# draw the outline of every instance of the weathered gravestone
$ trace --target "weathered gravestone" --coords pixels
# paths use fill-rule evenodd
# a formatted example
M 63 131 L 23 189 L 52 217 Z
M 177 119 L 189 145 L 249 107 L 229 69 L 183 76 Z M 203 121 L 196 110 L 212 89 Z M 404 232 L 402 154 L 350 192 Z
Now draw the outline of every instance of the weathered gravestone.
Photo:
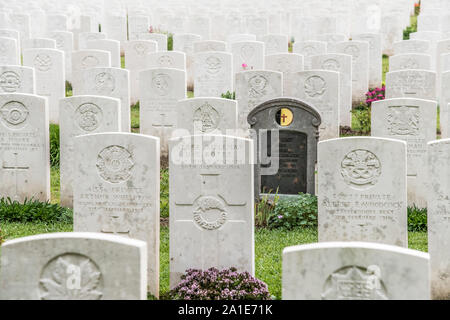
M 396 139 L 405 141 L 407 144 L 407 173 L 408 205 L 422 208 L 426 207 L 426 195 L 427 189 L 426 184 L 428 180 L 427 171 L 427 143 L 436 139 L 437 109 L 437 103 L 434 101 L 409 98 L 395 98 L 377 101 L 372 103 L 371 120 L 371 136 L 378 137 Z
M 60 202 L 62 206 L 73 208 L 73 188 L 75 169 L 73 162 L 74 154 L 74 137 L 81 135 L 104 132 L 117 132 L 121 131 L 121 108 L 119 99 L 101 96 L 80 95 L 61 99 L 60 104 Z
M 93 32 L 84 32 L 79 34 L 78 43 L 78 50 L 83 50 L 87 49 L 87 42 L 90 41 L 102 40 L 107 39 L 107 35 L 105 33 Z
M 352 56 L 352 101 L 353 105 L 359 105 L 359 103 L 365 100 L 365 93 L 367 92 L 369 84 L 369 43 L 365 41 L 346 41 L 335 44 L 335 53 L 347 54 Z
M 193 43 L 202 40 L 202 38 L 200 35 L 187 33 L 180 34 L 173 34 L 173 50 L 183 52 L 186 54 L 186 58 L 187 86 L 192 87 L 194 83 L 193 62 L 193 56 L 194 52 Z M 171 66 L 165 66 L 168 67 L 173 67 Z
M 179 283 L 181 275 L 189 268 L 207 269 L 213 267 L 220 269 L 235 267 L 240 272 L 246 271 L 253 275 L 255 271 L 254 256 L 253 148 L 252 140 L 235 137 L 219 135 L 199 135 L 173 139 L 169 141 L 170 153 L 169 171 L 170 217 L 170 284 L 172 288 Z
M 0 198 L 9 197 L 13 200 L 22 201 L 33 198 L 44 202 L 50 199 L 50 171 L 49 148 L 49 131 L 48 106 L 45 98 L 30 94 L 13 93 L 9 94 L 0 94 L 0 182 Z
M 173 68 L 177 69 L 186 70 L 186 55 L 184 52 L 174 51 L 164 51 L 162 52 L 152 53 L 148 55 L 147 60 L 147 68 Z
M 20 57 L 21 52 L 22 52 L 21 48 L 21 44 L 19 31 L 11 29 L 0 29 L 0 37 L 3 38 L 11 38 L 16 40 L 17 53 L 17 57 Z
M 316 55 L 326 54 L 327 52 L 327 43 L 322 41 L 317 41 L 309 40 L 311 41 L 307 41 L 295 42 L 293 46 L 293 53 L 296 53 L 304 56 L 304 62 L 305 70 L 307 70 L 311 69 L 311 62 L 310 57 Z
M 141 34 L 145 34 L 149 33 L 149 29 L 150 25 L 149 17 L 144 15 L 132 15 L 128 14 L 128 37 L 130 41 L 137 40 L 142 40 L 138 38 Z
M 35 73 L 33 68 L 27 67 L 7 65 L 8 66 L 0 66 L 0 93 L 24 93 L 35 94 Z
M 186 73 L 184 70 L 169 68 L 154 68 L 145 70 L 140 73 L 140 124 L 140 132 L 147 135 L 158 136 L 161 140 L 161 155 L 167 158 L 168 146 L 168 141 L 173 131 L 177 126 L 177 102 L 186 98 Z
M 282 300 L 421 300 L 430 299 L 430 283 L 429 279 L 430 263 L 430 258 L 429 254 L 409 249 L 383 244 L 356 242 L 329 242 L 288 247 L 283 250 L 282 283 Z
M 299 192 L 315 194 L 315 166 L 317 158 L 317 144 L 319 136 L 319 127 L 321 123 L 321 118 L 318 110 L 302 101 L 291 98 L 277 98 L 262 103 L 250 112 L 247 119 L 257 137 L 253 137 L 257 145 L 256 149 L 258 157 L 255 169 L 255 198 L 259 199 L 259 193 L 277 193 L 281 195 L 298 195 Z
M 288 36 L 284 34 L 268 34 L 264 36 L 260 39 L 265 43 L 265 54 L 268 55 L 284 53 L 288 53 Z
M 127 42 L 124 46 L 125 56 L 125 68 L 130 71 L 130 95 L 132 104 L 136 103 L 139 97 L 139 72 L 144 70 L 148 67 L 147 62 L 149 55 L 158 51 L 157 46 L 158 46 L 157 42 L 148 40 L 132 40 Z
M 235 135 L 234 130 L 237 129 L 237 102 L 233 100 L 218 98 L 206 97 L 204 98 L 193 98 L 181 100 L 177 103 L 177 131 L 180 130 L 178 136 L 201 134 L 210 134 Z
M 160 172 L 159 139 L 155 137 L 128 133 L 100 133 L 81 136 L 74 138 L 74 166 L 75 170 L 74 179 L 74 231 L 81 232 L 98 232 L 117 235 L 147 241 L 148 257 L 148 289 L 154 296 L 159 297 L 159 223 L 160 187 L 159 180 Z
M 43 96 L 48 98 L 49 114 L 50 123 L 58 123 L 59 119 L 59 100 L 65 97 L 65 59 L 63 51 L 55 49 L 38 49 L 26 49 L 23 54 L 23 66 L 34 67 L 35 73 L 36 94 Z
M 46 38 L 28 38 L 30 39 L 25 39 L 23 42 L 22 49 L 24 50 L 38 48 L 43 48 L 56 49 L 56 42 L 54 39 Z
M 98 67 L 111 67 L 111 63 L 110 52 L 101 50 L 81 50 L 72 52 L 72 67 L 73 83 L 83 81 L 79 78 L 83 75 L 81 71 L 91 68 Z
M 402 54 L 414 53 L 423 54 L 427 54 L 432 55 L 431 44 L 431 42 L 426 40 L 417 40 L 411 39 L 409 40 L 404 40 L 396 42 L 393 44 L 394 50 L 395 55 Z
M 407 222 L 407 201 L 406 142 L 398 140 L 368 137 L 353 137 L 334 139 L 320 142 L 318 148 L 318 219 L 319 241 L 362 241 L 375 242 L 407 247 L 408 243 Z
M 434 100 L 437 100 L 436 83 L 436 73 L 431 71 L 423 70 L 413 70 L 403 70 L 390 72 L 386 73 L 386 99 L 403 97 Z
M 159 52 L 166 52 L 168 48 L 168 41 L 167 36 L 166 34 L 154 33 L 144 33 L 142 34 L 138 34 L 137 36 L 137 40 L 145 40 L 156 41 L 158 45 L 157 47 Z
M 133 239 L 127 239 L 116 236 L 93 233 L 56 233 L 31 236 L 8 241 L 2 245 L 0 284 L 0 300 L 139 300 L 147 300 L 146 281 L 147 250 L 145 242 Z
M 365 33 L 361 34 L 357 34 L 352 36 L 352 40 L 359 41 L 363 41 L 368 42 L 369 46 L 369 87 L 372 88 L 376 87 L 380 87 L 382 83 L 382 38 L 381 34 L 377 33 Z
M 64 31 L 54 31 L 49 34 L 49 38 L 55 40 L 56 48 L 64 52 L 65 56 L 65 68 L 66 80 L 70 82 L 72 81 L 72 54 L 74 46 L 74 36 L 72 32 Z
M 87 41 L 86 45 L 87 49 L 99 50 L 106 51 L 110 52 L 111 56 L 111 67 L 120 68 L 121 68 L 121 60 L 120 41 L 113 40 L 109 39 L 101 39 L 99 40 Z
M 450 235 L 448 231 L 450 227 L 450 172 L 449 168 L 450 158 L 450 139 L 439 140 L 428 143 L 428 177 L 427 200 L 428 240 L 428 248 L 431 258 L 431 277 L 432 295 L 434 299 L 450 299 L 450 253 L 448 249 L 450 245 Z
M 400 54 L 389 57 L 389 72 L 409 69 L 416 69 L 427 70 L 431 71 L 431 55 L 425 54 L 411 53 L 406 54 Z
M 202 41 L 197 41 L 193 43 L 193 49 L 194 53 L 210 51 L 215 51 L 226 52 L 227 50 L 227 43 L 223 41 L 213 40 L 206 40 Z
M 319 134 L 320 140 L 324 140 L 339 137 L 340 101 L 340 84 L 339 73 L 335 71 L 315 70 L 307 70 L 309 71 L 293 72 L 289 73 L 284 79 L 284 96 L 297 98 L 313 106 L 320 113 L 322 122 L 319 128 Z
M 0 37 L 0 64 L 3 65 L 20 65 L 20 56 L 18 53 L 17 45 L 17 41 L 15 39 L 11 38 Z
M 241 41 L 239 42 L 233 42 L 231 45 L 231 51 L 233 55 L 233 74 L 236 75 L 236 73 L 247 70 L 264 70 L 265 66 L 264 67 L 265 46 L 263 42 L 257 41 Z
M 122 131 L 129 132 L 131 127 L 130 114 L 130 93 L 129 70 L 119 68 L 107 67 L 97 67 L 83 70 L 80 75 L 73 84 L 73 91 L 74 95 L 98 95 L 121 99 L 121 111 Z
M 250 111 L 260 104 L 268 100 L 282 96 L 283 92 L 283 75 L 281 72 L 256 70 L 257 71 L 246 71 L 237 73 L 235 77 L 235 95 L 238 102 L 238 124 L 240 129 L 248 129 L 249 125 L 247 121 L 247 117 Z
M 279 53 L 275 54 L 265 55 L 265 69 L 268 70 L 282 72 L 284 77 L 290 72 L 298 72 L 304 70 L 304 59 L 302 55 L 293 53 Z
M 350 55 L 342 54 L 325 54 L 321 55 L 311 56 L 311 65 L 312 69 L 317 70 L 321 69 L 326 70 L 339 72 L 339 95 L 340 99 L 339 106 L 339 125 L 351 127 L 352 113 L 351 114 L 352 106 L 352 58 Z
M 221 97 L 222 94 L 233 91 L 233 74 L 232 57 L 231 53 L 212 51 L 200 52 L 194 54 L 194 93 L 195 97 Z

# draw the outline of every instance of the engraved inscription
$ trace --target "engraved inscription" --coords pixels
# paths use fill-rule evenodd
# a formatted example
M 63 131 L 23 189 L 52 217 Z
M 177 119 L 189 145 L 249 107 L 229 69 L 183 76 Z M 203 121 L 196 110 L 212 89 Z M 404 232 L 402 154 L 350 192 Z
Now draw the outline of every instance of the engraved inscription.
M 98 93 L 109 94 L 113 92 L 115 90 L 116 86 L 114 77 L 112 74 L 105 72 L 101 72 L 95 76 L 95 81 L 94 79 L 95 85 L 95 87 Z
M 325 94 L 327 88 L 326 86 L 326 82 L 322 77 L 318 76 L 312 76 L 307 79 L 306 80 L 304 84 L 304 88 L 307 95 L 313 98 L 319 98 Z
M 102 298 L 103 294 L 103 278 L 99 268 L 91 259 L 86 256 L 74 253 L 67 253 L 56 257 L 49 262 L 42 270 L 39 282 L 39 294 L 41 300 L 98 300 Z
M 160 56 L 157 61 L 159 66 L 162 67 L 172 67 L 174 65 L 174 61 L 173 61 L 172 57 L 171 57 L 167 55 L 162 55 L 164 56 Z
M 381 270 L 379 266 L 375 265 L 371 265 L 366 268 L 355 266 L 347 266 L 336 271 L 327 278 L 322 295 L 322 300 L 388 300 L 387 291 L 381 279 Z
M 337 60 L 333 59 L 328 59 L 324 61 L 323 61 L 322 65 L 322 69 L 327 70 L 335 71 L 339 71 L 340 69 L 340 64 Z
M 81 62 L 82 67 L 86 69 L 88 68 L 92 68 L 98 66 L 100 63 L 99 59 L 97 57 L 93 56 L 87 56 L 83 58 Z
M 214 75 L 220 72 L 222 68 L 222 62 L 218 57 L 210 56 L 205 60 L 206 64 L 206 68 L 207 72 L 213 75 Z
M 13 129 L 22 129 L 26 125 L 26 121 L 28 118 L 29 112 L 26 106 L 20 102 L 16 101 L 10 101 L 3 106 L 0 110 L 1 119 L 3 124 L 7 127 Z
M 341 174 L 345 182 L 350 185 L 357 188 L 366 188 L 376 184 L 381 173 L 381 164 L 378 158 L 371 152 L 367 150 L 358 149 L 350 152 L 345 156 L 341 163 Z
M 50 56 L 48 55 L 43 54 L 39 54 L 35 57 L 34 61 L 34 65 L 39 71 L 46 72 L 52 67 L 52 60 Z
M 208 230 L 214 230 L 218 229 L 226 223 L 227 219 L 227 213 L 225 209 L 225 205 L 222 201 L 215 197 L 209 196 L 203 196 L 196 200 L 194 204 L 193 220 L 202 228 Z
M 105 148 L 98 154 L 96 167 L 100 176 L 106 181 L 112 183 L 120 183 L 126 181 L 131 177 L 132 169 L 135 164 L 133 158 L 131 154 L 128 150 L 120 146 L 114 145 Z
M 153 77 L 152 82 L 152 87 L 157 95 L 162 96 L 166 96 L 169 94 L 172 83 L 172 81 L 169 75 L 165 74 L 158 74 Z

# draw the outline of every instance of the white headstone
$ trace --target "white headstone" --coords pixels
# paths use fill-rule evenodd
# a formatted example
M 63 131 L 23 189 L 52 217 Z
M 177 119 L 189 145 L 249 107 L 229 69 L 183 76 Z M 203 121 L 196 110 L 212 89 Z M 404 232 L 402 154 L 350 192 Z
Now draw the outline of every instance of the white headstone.
M 188 86 L 192 87 L 194 82 L 193 65 L 193 56 L 194 52 L 193 43 L 197 41 L 201 41 L 202 37 L 197 34 L 184 33 L 180 34 L 173 34 L 173 51 L 180 51 L 186 53 L 186 61 L 187 83 Z
M 322 120 L 319 129 L 319 136 L 320 140 L 330 139 L 339 137 L 340 127 L 339 129 L 340 93 L 339 73 L 335 71 L 314 70 L 288 73 L 283 82 L 283 88 L 284 96 L 293 97 L 297 98 L 315 107 L 320 114 Z
M 265 55 L 265 70 L 277 71 L 282 72 L 285 76 L 290 72 L 298 72 L 304 70 L 304 58 L 302 55 L 293 53 L 279 53 L 277 54 Z
M 153 33 L 147 32 L 149 33 L 138 34 L 137 36 L 137 40 L 145 40 L 156 41 L 158 45 L 158 51 L 162 52 L 167 51 L 168 47 L 168 41 L 167 36 L 166 34 L 158 33 Z
M 430 282 L 429 278 L 430 264 L 430 258 L 429 254 L 409 249 L 383 244 L 355 242 L 329 242 L 288 247 L 283 250 L 282 300 L 419 300 L 430 299 Z
M 149 54 L 147 58 L 147 64 L 148 68 L 173 68 L 177 69 L 186 70 L 186 55 L 184 52 L 174 51 L 166 51 L 162 52 L 153 53 Z
M 365 41 L 369 43 L 369 88 L 381 87 L 382 83 L 382 39 L 380 33 L 366 33 L 364 34 L 358 34 L 352 36 L 352 40 L 359 41 Z
M 287 53 L 288 51 L 288 42 L 289 44 L 288 36 L 283 34 L 268 34 L 264 36 L 260 39 L 265 43 L 265 54 L 268 55 L 283 53 Z
M 428 156 L 429 170 L 427 196 L 428 249 L 431 259 L 431 278 L 432 294 L 434 299 L 448 299 L 450 295 L 450 278 L 447 276 L 450 268 L 450 256 L 449 252 L 450 238 L 448 230 L 450 226 L 449 191 L 449 187 L 450 139 L 428 142 Z
M 44 202 L 50 199 L 50 178 L 48 105 L 45 98 L 29 94 L 15 93 L 0 94 L 0 135 L 2 142 L 0 146 L 0 182 L 0 198 L 9 197 L 13 200 L 22 201 L 32 198 Z
M 427 70 L 431 71 L 431 56 L 427 54 L 410 53 L 406 54 L 400 54 L 389 57 L 389 72 L 409 69 L 418 69 Z
M 205 52 L 199 52 L 194 54 L 194 91 L 195 97 L 221 97 L 222 94 L 233 91 L 233 75 L 232 56 L 230 53 L 214 51 L 209 51 Z
M 195 53 L 209 51 L 219 51 L 226 52 L 227 50 L 227 43 L 223 41 L 211 40 L 206 40 L 202 41 L 197 41 L 193 43 L 193 50 Z
M 386 99 L 405 97 L 423 99 L 436 100 L 436 73 L 431 71 L 423 70 L 403 70 L 390 72 L 386 73 Z
M 90 41 L 102 40 L 107 39 L 107 35 L 105 33 L 93 32 L 84 32 L 79 34 L 78 45 L 78 50 L 88 49 L 87 48 L 87 42 Z
M 11 38 L 0 37 L 0 65 L 20 65 L 20 56 L 18 55 L 17 42 L 15 39 Z
M 228 136 L 216 135 L 191 136 L 170 140 L 170 160 L 169 164 L 170 178 L 169 184 L 170 204 L 170 286 L 174 287 L 180 281 L 180 277 L 190 268 L 206 269 L 213 267 L 220 269 L 235 267 L 240 272 L 246 271 L 253 275 L 255 271 L 254 256 L 254 208 L 253 144 L 251 140 Z
M 117 235 L 141 240 L 147 243 L 148 265 L 147 269 L 149 290 L 154 296 L 159 297 L 159 249 L 160 189 L 159 179 L 160 173 L 159 139 L 155 137 L 128 133 L 99 133 L 76 137 L 74 143 L 75 148 L 74 211 L 74 231 L 85 232 L 98 232 Z M 104 199 L 101 203 L 96 199 Z
M 120 68 L 121 66 L 120 46 L 120 42 L 116 40 L 104 39 L 105 40 L 101 40 L 87 41 L 86 45 L 87 49 L 101 50 L 110 52 L 111 56 L 111 67 Z
M 65 59 L 63 51 L 55 49 L 28 49 L 23 52 L 23 66 L 34 67 L 35 71 L 36 94 L 43 96 L 48 98 L 49 114 L 51 123 L 58 123 L 59 117 L 59 100 L 65 97 Z
M 252 70 L 264 70 L 264 60 L 265 54 L 264 43 L 259 41 L 244 41 L 240 42 L 233 42 L 231 45 L 231 51 L 233 55 L 233 75 L 241 71 Z
M 146 268 L 147 254 L 146 245 L 143 241 L 96 233 L 71 233 L 56 233 L 31 236 L 8 241 L 2 245 L 0 284 L 0 299 L 19 300 L 140 300 L 147 300 L 146 283 Z
M 326 54 L 327 52 L 327 43 L 322 41 L 303 41 L 299 42 L 295 42 L 293 46 L 293 53 L 296 53 L 304 56 L 304 60 L 305 70 L 307 70 L 311 69 L 311 62 L 310 57 L 315 55 L 319 55 Z
M 318 219 L 319 241 L 365 241 L 389 244 L 406 247 L 408 243 L 407 222 L 407 199 L 406 142 L 398 140 L 368 137 L 350 137 L 323 141 L 318 143 Z
M 56 31 L 49 33 L 49 38 L 56 40 L 56 49 L 64 51 L 65 55 L 65 66 L 66 80 L 70 82 L 72 81 L 72 54 L 74 46 L 74 40 L 72 32 L 62 31 Z
M 29 67 L 16 66 L 10 65 L 0 66 L 0 93 L 22 93 L 35 94 L 35 73 L 33 68 Z

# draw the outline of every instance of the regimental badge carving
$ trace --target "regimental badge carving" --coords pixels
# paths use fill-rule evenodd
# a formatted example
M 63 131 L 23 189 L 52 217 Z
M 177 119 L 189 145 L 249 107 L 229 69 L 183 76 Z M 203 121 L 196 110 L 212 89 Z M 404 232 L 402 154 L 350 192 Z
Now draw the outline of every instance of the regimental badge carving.
M 322 65 L 322 69 L 327 70 L 336 71 L 340 71 L 340 64 L 337 60 L 333 59 L 328 59 L 324 61 L 323 61 Z
M 387 291 L 381 278 L 381 270 L 379 266 L 375 265 L 371 265 L 366 268 L 355 266 L 347 266 L 336 271 L 327 278 L 322 295 L 322 300 L 388 300 Z
M 366 188 L 376 184 L 381 173 L 381 163 L 377 157 L 371 151 L 359 149 L 350 152 L 345 156 L 341 163 L 341 174 L 344 180 L 347 184 L 357 188 Z
M 99 268 L 91 259 L 83 255 L 72 253 L 68 253 L 56 257 L 49 262 L 42 270 L 39 285 L 39 295 L 41 300 L 98 300 L 102 298 L 103 294 L 103 278 Z
M 219 114 L 216 109 L 207 102 L 194 111 L 194 130 L 197 132 L 208 133 L 214 131 L 218 126 L 220 119 Z
M 388 130 L 391 135 L 411 135 L 415 136 L 419 134 L 420 114 L 418 106 L 392 106 L 388 108 L 387 120 L 388 126 Z
M 215 75 L 219 73 L 221 71 L 222 67 L 222 61 L 217 57 L 213 56 L 209 56 L 205 61 L 206 65 L 206 71 L 210 74 Z
M 269 82 L 264 76 L 260 75 L 256 75 L 252 77 L 251 77 L 248 82 L 249 90 L 248 95 L 249 93 L 249 97 L 255 98 L 259 98 L 265 95 L 266 93 L 265 89 L 268 85 Z
M 276 69 L 281 72 L 286 73 L 284 72 L 289 72 L 293 69 L 288 58 L 281 57 L 276 60 Z
M 86 69 L 88 68 L 92 68 L 98 66 L 100 63 L 99 59 L 97 57 L 93 56 L 87 56 L 83 58 L 81 62 L 82 67 Z
M 307 78 L 304 84 L 304 89 L 306 94 L 311 97 L 314 98 L 319 98 L 324 95 L 327 89 L 326 82 L 322 77 L 318 76 L 312 76 L 308 78 Z
M 96 105 L 91 103 L 86 103 L 79 106 L 75 112 L 75 121 L 79 128 L 84 131 L 91 132 L 97 129 L 101 123 L 103 116 L 102 110 Z
M 29 110 L 25 105 L 20 102 L 16 101 L 10 101 L 3 106 L 0 110 L 0 113 L 2 122 L 6 127 L 14 129 L 22 129 L 26 124 L 29 114 Z
M 35 57 L 34 61 L 34 65 L 39 71 L 46 72 L 52 67 L 52 60 L 50 56 L 45 54 L 39 54 Z
M 302 51 L 306 54 L 304 55 L 309 56 L 316 55 L 317 54 L 317 50 L 314 46 L 310 45 L 308 45 L 302 48 L 304 49 Z
M 217 230 L 226 223 L 227 219 L 227 213 L 225 209 L 225 205 L 222 201 L 215 197 L 211 196 L 202 196 L 195 201 L 194 206 L 193 218 L 197 225 L 204 229 L 209 230 Z
M 15 92 L 21 87 L 21 80 L 20 76 L 16 73 L 12 71 L 6 71 L 0 75 L 0 86 L 3 92 L 8 92 L 6 93 Z
M 246 44 L 241 47 L 240 54 L 244 62 L 248 64 L 254 58 L 255 54 L 255 49 L 252 45 Z
M 102 73 L 97 74 L 94 79 L 96 91 L 100 93 L 109 94 L 114 91 L 116 87 L 115 84 L 115 79 L 113 75 L 109 73 L 105 72 L 100 72 Z
M 400 68 L 401 69 L 418 69 L 419 67 L 419 65 L 417 61 L 413 58 L 408 58 L 401 63 Z
M 152 89 L 153 87 L 155 93 L 160 96 L 167 96 L 169 93 L 172 86 L 172 81 L 171 77 L 167 74 L 158 74 L 153 77 L 152 82 Z
M 349 45 L 344 49 L 344 53 L 352 56 L 352 60 L 354 61 L 358 59 L 360 54 L 360 49 L 355 45 Z
M 133 158 L 131 154 L 128 150 L 120 146 L 115 145 L 104 148 L 98 155 L 96 165 L 99 175 L 106 181 L 112 183 L 120 183 L 126 181 L 131 177 L 132 173 L 132 169 L 135 164 Z
M 142 56 L 146 55 L 148 51 L 148 47 L 145 44 L 141 43 L 137 43 L 134 47 L 134 49 L 137 54 L 137 55 Z
M 172 57 L 171 57 L 167 55 L 163 55 L 158 58 L 158 65 L 161 67 L 172 67 L 174 65 L 174 61 L 173 61 Z

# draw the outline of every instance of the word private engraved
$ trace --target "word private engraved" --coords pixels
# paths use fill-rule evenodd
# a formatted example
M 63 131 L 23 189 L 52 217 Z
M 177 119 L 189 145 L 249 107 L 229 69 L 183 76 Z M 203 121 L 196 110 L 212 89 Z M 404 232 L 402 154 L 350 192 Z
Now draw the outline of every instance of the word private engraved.
M 419 108 L 415 106 L 391 106 L 388 110 L 387 116 L 388 130 L 390 134 L 395 135 L 413 135 L 415 136 L 419 134 L 420 115 Z
M 132 173 L 132 169 L 135 164 L 133 158 L 131 154 L 128 150 L 120 146 L 114 145 L 105 148 L 98 154 L 96 166 L 99 174 L 105 181 L 116 184 L 126 181 L 130 178 Z
M 341 163 L 341 174 L 344 180 L 347 184 L 357 188 L 366 188 L 376 184 L 381 173 L 381 164 L 378 158 L 371 151 L 359 149 L 350 152 L 345 156 Z
M 209 230 L 214 230 L 218 229 L 226 223 L 227 219 L 227 214 L 224 203 L 217 198 L 212 196 L 201 196 L 194 204 L 195 209 L 193 213 L 194 219 L 198 226 L 204 229 Z
M 72 253 L 67 253 L 56 257 L 49 262 L 43 269 L 41 275 L 39 283 L 39 294 L 41 300 L 98 300 L 102 298 L 103 281 L 101 272 L 96 264 L 89 258 L 83 255 Z
M 366 268 L 355 266 L 347 266 L 336 271 L 328 277 L 325 283 L 322 298 L 324 300 L 388 300 L 387 291 L 381 279 L 381 268 L 375 265 L 371 265 Z

